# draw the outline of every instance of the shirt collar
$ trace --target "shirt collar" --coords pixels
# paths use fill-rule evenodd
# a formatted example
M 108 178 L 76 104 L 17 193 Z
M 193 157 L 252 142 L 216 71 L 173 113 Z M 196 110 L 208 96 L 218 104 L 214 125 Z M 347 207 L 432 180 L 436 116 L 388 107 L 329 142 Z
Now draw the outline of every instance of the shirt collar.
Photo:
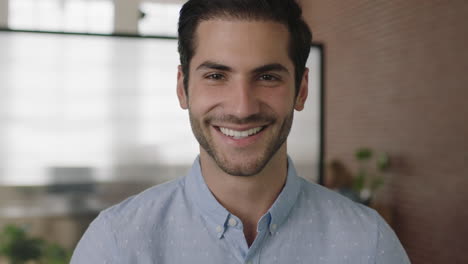
M 269 229 L 271 233 L 275 233 L 277 231 L 287 218 L 291 210 L 296 202 L 298 197 L 301 190 L 301 182 L 298 176 L 293 163 L 290 157 L 288 155 L 288 170 L 286 182 L 281 192 L 273 204 L 269 211 L 271 218 L 269 225 Z
M 208 188 L 202 175 L 199 157 L 197 157 L 194 162 L 190 171 L 187 177 L 185 186 L 187 194 L 189 198 L 201 212 L 202 215 L 211 227 L 211 231 L 215 233 L 218 238 L 221 238 L 226 230 L 228 220 L 231 215 L 216 199 Z M 276 232 L 286 219 L 297 199 L 301 186 L 301 182 L 298 177 L 292 161 L 288 155 L 288 169 L 286 182 L 281 192 L 267 213 L 260 219 L 257 228 L 259 232 L 267 228 L 272 233 Z
M 206 184 L 201 172 L 200 159 L 199 161 L 199 155 L 195 160 L 187 177 L 185 186 L 187 194 L 189 198 L 201 212 L 202 217 L 208 222 L 210 231 L 214 232 L 218 238 L 222 237 L 226 229 L 226 223 L 230 214 L 216 199 L 211 192 Z

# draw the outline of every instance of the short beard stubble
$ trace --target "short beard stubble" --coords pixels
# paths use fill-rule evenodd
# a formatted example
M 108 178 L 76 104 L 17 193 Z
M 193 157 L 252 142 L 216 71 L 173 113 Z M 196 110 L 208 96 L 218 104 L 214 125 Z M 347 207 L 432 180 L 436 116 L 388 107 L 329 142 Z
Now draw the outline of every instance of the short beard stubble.
M 257 157 L 255 162 L 250 166 L 230 166 L 229 161 L 220 156 L 216 149 L 211 136 L 205 134 L 201 124 L 209 128 L 210 124 L 215 118 L 207 118 L 199 122 L 192 114 L 189 107 L 189 113 L 190 121 L 193 133 L 200 145 L 210 156 L 221 170 L 230 175 L 237 176 L 252 176 L 260 173 L 285 142 L 290 132 L 294 115 L 294 107 L 286 117 L 280 127 L 276 139 L 273 139 L 272 142 L 268 142 L 266 149 Z M 236 122 L 234 123 L 243 124 L 258 121 L 273 120 L 277 120 L 269 116 L 260 114 L 258 115 L 254 115 L 243 120 L 239 120 L 236 118 L 231 116 L 216 118 L 218 120 L 231 120 Z M 273 121 L 269 126 L 275 123 Z M 271 127 L 266 128 L 271 130 Z M 206 133 L 209 133 L 207 128 Z

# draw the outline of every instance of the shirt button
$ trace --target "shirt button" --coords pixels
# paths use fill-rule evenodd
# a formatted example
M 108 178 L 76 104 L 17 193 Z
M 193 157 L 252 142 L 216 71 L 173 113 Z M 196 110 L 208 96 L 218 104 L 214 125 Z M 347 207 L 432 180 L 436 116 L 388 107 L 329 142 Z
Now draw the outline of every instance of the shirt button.
M 276 230 L 277 229 L 277 225 L 276 224 L 272 224 L 271 227 L 272 230 Z
M 222 227 L 218 225 L 216 228 L 216 231 L 219 233 L 223 231 Z
M 236 226 L 237 225 L 237 221 L 233 218 L 230 218 L 228 222 L 228 225 L 232 227 Z
M 249 261 L 245 264 L 252 264 L 252 261 Z

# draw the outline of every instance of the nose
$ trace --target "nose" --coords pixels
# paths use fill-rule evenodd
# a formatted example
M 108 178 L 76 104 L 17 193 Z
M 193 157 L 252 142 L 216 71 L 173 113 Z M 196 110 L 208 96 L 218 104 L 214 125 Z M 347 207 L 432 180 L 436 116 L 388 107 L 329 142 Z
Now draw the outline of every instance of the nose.
M 228 103 L 230 107 L 231 113 L 240 119 L 244 119 L 252 115 L 260 113 L 260 104 L 259 99 L 254 86 L 250 84 L 245 80 L 240 80 L 235 83 L 231 89 L 231 93 L 229 94 Z

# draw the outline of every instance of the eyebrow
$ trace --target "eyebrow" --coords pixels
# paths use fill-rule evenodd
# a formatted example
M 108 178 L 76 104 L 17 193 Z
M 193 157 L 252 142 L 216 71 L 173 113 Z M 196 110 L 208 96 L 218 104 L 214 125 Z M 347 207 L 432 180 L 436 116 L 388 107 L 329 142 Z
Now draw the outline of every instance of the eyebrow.
M 284 66 L 282 64 L 276 63 L 271 63 L 273 64 L 268 64 L 258 67 L 255 69 L 253 71 L 254 74 L 257 74 L 265 72 L 273 71 L 280 72 L 284 72 L 288 74 L 289 74 L 289 70 Z
M 205 62 L 199 65 L 196 69 L 196 70 L 207 69 L 213 69 L 223 71 L 231 72 L 232 70 L 232 68 L 228 66 L 214 62 L 210 61 L 205 61 Z
M 286 67 L 279 63 L 272 63 L 270 64 L 263 65 L 259 67 L 258 67 L 253 70 L 253 74 L 257 74 L 265 72 L 272 71 L 290 73 L 288 69 Z M 226 65 L 225 65 L 211 61 L 205 61 L 205 62 L 199 65 L 196 69 L 196 70 L 207 69 L 212 69 L 221 71 L 232 72 L 233 70 L 232 68 Z

